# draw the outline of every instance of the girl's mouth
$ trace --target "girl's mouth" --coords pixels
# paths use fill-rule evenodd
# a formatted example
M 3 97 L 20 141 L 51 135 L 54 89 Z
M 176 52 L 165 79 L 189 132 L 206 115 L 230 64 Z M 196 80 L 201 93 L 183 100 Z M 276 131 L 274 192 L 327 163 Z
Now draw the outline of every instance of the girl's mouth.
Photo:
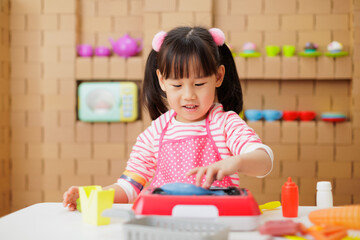
M 185 109 L 189 110 L 193 110 L 197 108 L 199 106 L 197 105 L 187 105 L 183 106 Z

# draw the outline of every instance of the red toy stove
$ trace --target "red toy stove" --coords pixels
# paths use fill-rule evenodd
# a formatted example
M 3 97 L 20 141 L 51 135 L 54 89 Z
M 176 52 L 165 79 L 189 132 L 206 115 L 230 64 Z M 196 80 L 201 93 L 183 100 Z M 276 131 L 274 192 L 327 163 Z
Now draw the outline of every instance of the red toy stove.
M 250 231 L 255 229 L 258 227 L 261 214 L 257 203 L 250 191 L 244 188 L 240 189 L 232 187 L 228 188 L 223 188 L 226 194 L 222 196 L 214 195 L 203 195 L 199 196 L 195 195 L 190 196 L 178 195 L 168 195 L 157 188 L 150 187 L 143 190 L 133 205 L 133 210 L 136 215 L 163 215 L 186 218 L 210 220 L 225 224 L 231 227 L 231 230 L 240 231 Z

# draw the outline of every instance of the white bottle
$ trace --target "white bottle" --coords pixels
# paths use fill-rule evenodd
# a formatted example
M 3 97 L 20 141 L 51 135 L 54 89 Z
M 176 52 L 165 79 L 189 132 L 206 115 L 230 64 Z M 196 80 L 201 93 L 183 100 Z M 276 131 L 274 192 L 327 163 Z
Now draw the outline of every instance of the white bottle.
M 318 182 L 317 183 L 317 190 L 316 201 L 317 207 L 322 208 L 329 208 L 333 207 L 333 198 L 331 188 L 332 190 L 331 182 L 327 181 L 320 181 Z

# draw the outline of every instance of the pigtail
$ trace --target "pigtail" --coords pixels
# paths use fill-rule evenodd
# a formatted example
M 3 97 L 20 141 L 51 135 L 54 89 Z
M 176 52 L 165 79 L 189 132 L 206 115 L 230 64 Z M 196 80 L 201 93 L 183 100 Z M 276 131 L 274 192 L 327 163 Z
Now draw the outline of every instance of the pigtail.
M 223 105 L 224 110 L 227 111 L 231 110 L 239 114 L 243 108 L 243 98 L 242 91 L 239 78 L 237 72 L 236 66 L 231 52 L 227 46 L 228 45 L 224 44 L 218 47 L 220 56 L 220 64 L 225 65 L 225 74 L 224 79 L 221 86 L 217 90 L 217 94 L 219 102 Z
M 148 109 L 151 119 L 154 120 L 164 113 L 168 110 L 165 103 L 164 104 L 164 99 L 166 96 L 165 92 L 163 92 L 159 84 L 157 74 L 156 76 L 157 64 L 157 53 L 153 49 L 149 55 L 146 62 L 145 71 L 142 93 L 142 104 Z

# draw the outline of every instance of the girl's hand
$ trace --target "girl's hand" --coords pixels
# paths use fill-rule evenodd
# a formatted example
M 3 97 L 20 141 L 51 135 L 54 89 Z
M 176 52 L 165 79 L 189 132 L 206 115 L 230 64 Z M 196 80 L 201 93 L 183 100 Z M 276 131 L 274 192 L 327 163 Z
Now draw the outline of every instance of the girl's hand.
M 77 208 L 76 200 L 79 198 L 79 190 L 77 186 L 72 186 L 64 193 L 63 198 L 63 205 L 64 207 L 68 207 L 69 210 L 72 211 L 76 210 Z
M 207 188 L 209 188 L 214 181 L 217 180 L 221 181 L 224 177 L 235 173 L 238 172 L 239 167 L 240 159 L 239 157 L 231 157 L 227 158 L 207 166 L 203 167 L 199 167 L 191 169 L 190 171 L 186 173 L 186 176 L 188 176 L 196 174 L 196 186 L 200 186 L 201 185 L 201 181 L 204 175 L 206 175 L 205 180 L 205 181 L 202 186 L 202 187 Z

